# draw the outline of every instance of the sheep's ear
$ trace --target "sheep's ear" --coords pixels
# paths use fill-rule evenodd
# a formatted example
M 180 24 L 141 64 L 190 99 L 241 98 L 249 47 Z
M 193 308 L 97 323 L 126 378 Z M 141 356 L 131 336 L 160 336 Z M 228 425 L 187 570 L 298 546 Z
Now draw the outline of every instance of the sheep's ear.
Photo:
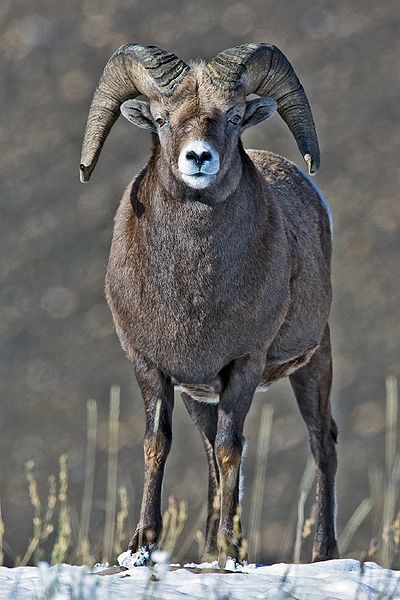
M 277 103 L 271 98 L 257 98 L 246 102 L 246 107 L 244 115 L 242 121 L 241 126 L 242 130 L 259 123 L 264 120 L 270 118 L 274 113 L 277 107 Z
M 151 114 L 148 102 L 134 99 L 125 101 L 121 106 L 121 112 L 124 117 L 129 121 L 140 128 L 149 129 L 152 131 L 156 131 L 156 127 Z

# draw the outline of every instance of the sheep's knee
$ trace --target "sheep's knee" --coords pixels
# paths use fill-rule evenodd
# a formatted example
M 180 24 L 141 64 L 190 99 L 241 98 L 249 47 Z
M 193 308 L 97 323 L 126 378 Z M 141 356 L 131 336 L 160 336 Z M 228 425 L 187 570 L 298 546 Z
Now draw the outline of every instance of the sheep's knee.
M 235 444 L 225 444 L 217 445 L 215 453 L 216 453 L 217 462 L 220 470 L 221 475 L 225 480 L 233 478 L 233 485 L 236 481 L 237 474 L 240 467 L 242 451 L 242 443 L 237 443 Z
M 154 433 L 145 436 L 144 443 L 144 454 L 145 460 L 147 464 L 155 466 L 164 464 L 168 456 L 171 445 L 171 438 L 165 435 L 159 433 L 155 434 Z

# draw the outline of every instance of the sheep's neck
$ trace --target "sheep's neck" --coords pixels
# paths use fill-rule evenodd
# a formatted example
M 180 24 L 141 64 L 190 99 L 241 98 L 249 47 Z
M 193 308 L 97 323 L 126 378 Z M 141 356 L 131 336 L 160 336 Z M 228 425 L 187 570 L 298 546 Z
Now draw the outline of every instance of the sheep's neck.
M 265 230 L 265 224 L 269 219 L 269 203 L 265 201 L 262 181 L 257 170 L 247 155 L 242 160 L 249 162 L 240 169 L 239 182 L 232 193 L 224 201 L 210 202 L 188 200 L 181 196 L 177 198 L 165 189 L 165 183 L 154 155 L 149 162 L 147 170 L 138 186 L 138 199 L 141 204 L 144 215 L 136 220 L 137 236 L 138 243 L 142 245 L 139 255 L 163 257 L 158 263 L 197 264 L 199 273 L 208 268 L 211 273 L 226 269 L 226 264 L 239 264 L 241 257 L 246 256 Z M 204 265 L 204 257 L 207 257 L 208 265 Z
M 153 141 L 153 152 L 149 164 L 149 171 L 156 180 L 158 185 L 165 190 L 168 195 L 178 203 L 183 203 L 196 201 L 212 206 L 226 200 L 239 190 L 241 183 L 243 171 L 243 159 L 246 155 L 240 142 L 236 151 L 226 172 L 222 176 L 220 181 L 216 184 L 202 190 L 196 190 L 189 187 L 174 174 L 169 161 L 164 157 L 157 136 Z

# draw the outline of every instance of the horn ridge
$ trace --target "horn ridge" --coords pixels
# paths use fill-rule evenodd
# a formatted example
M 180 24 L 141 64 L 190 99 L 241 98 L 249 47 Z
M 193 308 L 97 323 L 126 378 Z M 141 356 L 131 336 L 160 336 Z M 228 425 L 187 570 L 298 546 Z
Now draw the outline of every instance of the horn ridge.
M 292 66 L 284 54 L 276 46 L 263 43 L 256 44 L 246 44 L 228 49 L 220 53 L 207 64 L 208 73 L 214 84 L 228 90 L 243 87 L 245 95 L 254 94 L 273 98 L 278 104 L 278 112 L 288 126 L 295 138 L 300 151 L 307 164 L 310 174 L 314 174 L 319 167 L 320 155 L 317 135 L 311 109 L 305 92 Z
M 142 46 L 135 44 L 124 44 L 113 53 L 106 65 L 96 87 L 88 116 L 82 148 L 80 167 L 80 178 L 82 182 L 88 181 L 96 164 L 105 141 L 112 127 L 119 116 L 121 103 L 140 95 L 152 96 L 156 92 L 169 97 L 191 68 L 174 54 L 154 46 Z

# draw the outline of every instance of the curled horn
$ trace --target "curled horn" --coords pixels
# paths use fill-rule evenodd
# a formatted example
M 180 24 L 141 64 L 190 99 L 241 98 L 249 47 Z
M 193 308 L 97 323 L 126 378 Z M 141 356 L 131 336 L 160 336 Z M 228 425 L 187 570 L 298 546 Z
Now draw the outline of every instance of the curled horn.
M 246 95 L 253 94 L 274 98 L 278 105 L 277 110 L 290 129 L 296 141 L 300 151 L 306 163 L 310 174 L 315 174 L 319 167 L 320 159 L 319 145 L 314 122 L 310 106 L 304 90 L 290 63 L 281 51 L 275 46 L 261 43 L 259 44 L 247 44 L 231 48 L 220 53 L 208 63 L 207 68 L 212 81 L 220 87 L 231 90 L 243 86 Z
M 120 107 L 123 102 L 142 94 L 148 96 L 158 92 L 165 96 L 171 95 L 175 87 L 188 72 L 190 67 L 171 53 L 153 46 L 143 46 L 132 44 L 127 44 L 120 47 L 111 57 L 107 63 L 94 93 L 87 121 L 81 154 L 80 175 L 81 182 L 88 181 L 99 157 L 103 145 L 112 127 L 120 114 Z

